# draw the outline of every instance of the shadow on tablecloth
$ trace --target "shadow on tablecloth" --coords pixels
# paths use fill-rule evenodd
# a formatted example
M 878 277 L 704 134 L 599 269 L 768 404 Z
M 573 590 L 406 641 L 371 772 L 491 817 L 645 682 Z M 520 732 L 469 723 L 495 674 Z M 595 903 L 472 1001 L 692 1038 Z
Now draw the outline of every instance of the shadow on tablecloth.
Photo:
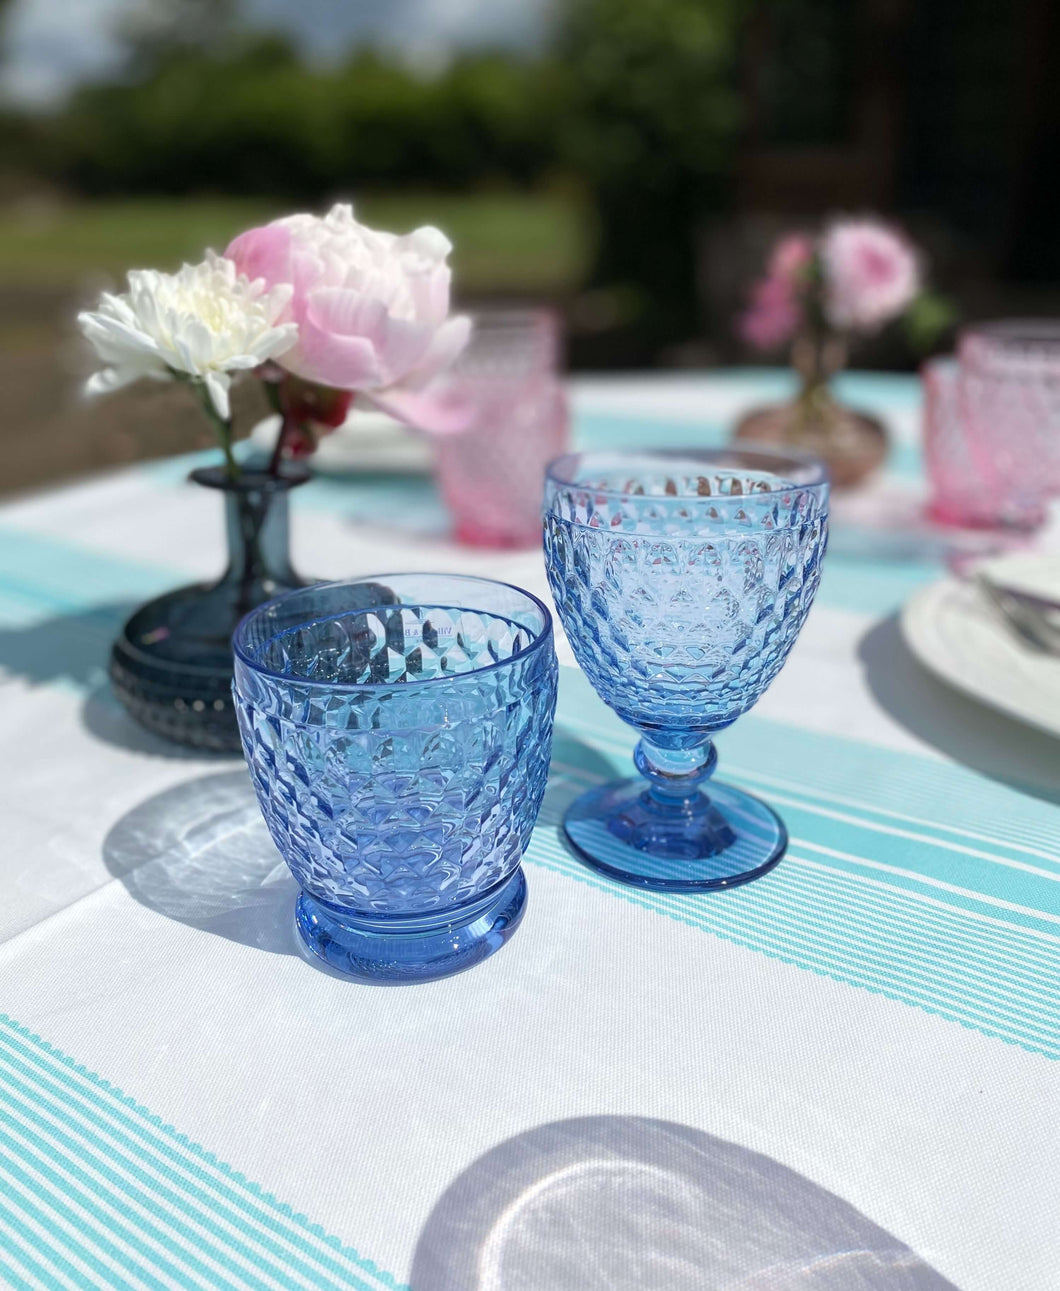
M 957 1291 L 919 1256 L 848 1203 L 773 1159 L 683 1125 L 637 1117 L 599 1116 L 549 1123 L 508 1140 L 484 1155 L 455 1180 L 437 1202 L 418 1241 L 410 1281 L 412 1291 L 697 1291 Z
M 121 881 L 133 898 L 153 911 L 197 929 L 272 953 L 300 955 L 293 928 L 293 910 L 298 888 L 267 831 L 246 768 L 200 775 L 150 797 L 127 813 L 111 828 L 103 842 L 103 860 L 109 872 Z M 609 764 L 575 736 L 558 729 L 554 749 L 557 760 L 602 779 L 612 772 Z M 572 797 L 586 787 L 557 768 L 551 776 L 539 824 L 546 826 L 558 820 Z
M 1060 802 L 1060 761 L 1057 741 L 1049 735 L 976 702 L 931 675 L 922 667 L 904 642 L 897 614 L 873 626 L 860 641 L 858 653 L 867 683 L 876 701 L 900 724 L 917 737 L 954 760 L 990 778 L 1050 802 Z
M 162 915 L 207 932 L 272 953 L 298 954 L 291 918 L 298 887 L 274 845 L 263 820 L 246 769 L 200 776 L 153 796 L 122 817 L 111 829 L 103 842 L 103 862 L 135 900 Z
M 111 642 L 134 607 L 130 602 L 98 605 L 74 612 L 61 613 L 25 624 L 0 626 L 0 667 L 33 683 L 54 683 L 66 681 L 82 687 L 97 686 L 104 678 Z
M 215 761 L 231 760 L 232 756 L 191 749 L 169 742 L 137 725 L 115 697 L 105 676 L 112 641 L 136 606 L 130 602 L 100 604 L 83 610 L 59 614 L 23 625 L 0 627 L 0 669 L 34 684 L 69 684 L 85 694 L 81 712 L 82 723 L 93 737 L 128 751 L 168 759 Z

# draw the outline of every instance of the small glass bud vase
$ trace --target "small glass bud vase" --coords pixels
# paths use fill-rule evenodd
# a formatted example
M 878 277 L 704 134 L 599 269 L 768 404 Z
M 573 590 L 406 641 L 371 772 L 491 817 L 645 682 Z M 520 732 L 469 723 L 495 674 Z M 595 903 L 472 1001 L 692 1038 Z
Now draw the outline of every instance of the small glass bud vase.
M 209 751 L 237 752 L 240 745 L 231 694 L 233 667 L 231 636 L 242 616 L 281 592 L 306 585 L 292 567 L 289 553 L 288 492 L 309 479 L 310 471 L 303 465 L 287 463 L 278 477 L 262 471 L 244 471 L 233 479 L 221 467 L 196 470 L 189 477 L 198 485 L 221 492 L 226 516 L 227 568 L 216 582 L 183 587 L 144 604 L 132 614 L 112 647 L 109 676 L 116 695 L 136 721 L 155 733 L 180 744 Z
M 804 335 L 797 337 L 792 346 L 792 365 L 800 378 L 800 390 L 791 402 L 753 410 L 738 423 L 734 436 L 738 441 L 771 445 L 808 453 L 826 462 L 832 486 L 843 489 L 860 483 L 883 463 L 889 446 L 885 429 L 877 418 L 845 406 L 836 399 L 831 387 L 832 378 L 846 363 L 846 346 L 841 336 Z

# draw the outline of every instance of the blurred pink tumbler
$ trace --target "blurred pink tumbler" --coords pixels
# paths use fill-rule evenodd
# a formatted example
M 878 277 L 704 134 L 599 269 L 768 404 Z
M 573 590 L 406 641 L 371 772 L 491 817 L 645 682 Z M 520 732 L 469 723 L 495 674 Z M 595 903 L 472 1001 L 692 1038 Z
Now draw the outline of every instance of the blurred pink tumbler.
M 551 311 L 539 310 L 488 310 L 475 315 L 471 341 L 449 372 L 440 377 L 431 392 L 464 426 L 459 432 L 433 436 L 436 479 L 452 518 L 456 540 L 469 545 L 493 548 L 528 548 L 541 543 L 541 504 L 547 462 L 567 450 L 569 435 L 569 419 L 565 393 L 558 373 L 559 327 Z
M 923 366 L 925 460 L 932 489 L 931 513 L 939 522 L 968 527 L 1032 529 L 1044 522 L 1047 499 L 1060 493 L 1060 324 L 1046 320 L 1011 320 L 967 328 L 960 340 L 957 359 L 934 359 Z

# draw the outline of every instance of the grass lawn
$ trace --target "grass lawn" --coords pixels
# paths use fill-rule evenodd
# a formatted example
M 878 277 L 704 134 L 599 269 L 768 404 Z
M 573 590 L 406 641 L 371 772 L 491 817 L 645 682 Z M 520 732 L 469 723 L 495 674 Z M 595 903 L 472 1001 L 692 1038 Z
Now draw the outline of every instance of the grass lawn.
M 130 267 L 174 268 L 184 259 L 197 260 L 208 245 L 220 252 L 236 232 L 285 212 L 266 200 L 212 198 L 120 200 L 32 206 L 0 211 L 0 284 L 74 286 L 100 275 L 119 277 Z M 367 195 L 355 205 L 359 218 L 372 225 L 404 232 L 426 222 L 440 226 L 455 244 L 453 261 L 458 287 L 465 292 L 506 292 L 551 295 L 577 286 L 583 277 L 591 249 L 591 222 L 585 209 L 571 197 L 558 194 L 487 193 L 462 195 L 402 194 Z

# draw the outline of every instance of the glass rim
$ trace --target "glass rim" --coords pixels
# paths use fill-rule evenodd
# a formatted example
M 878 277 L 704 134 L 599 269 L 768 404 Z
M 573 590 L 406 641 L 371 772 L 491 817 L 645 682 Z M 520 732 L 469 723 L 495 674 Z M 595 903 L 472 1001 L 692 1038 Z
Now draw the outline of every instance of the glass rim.
M 283 461 L 281 473 L 274 475 L 262 466 L 253 470 L 242 464 L 237 475 L 229 475 L 223 463 L 193 468 L 186 477 L 194 483 L 230 494 L 264 493 L 281 494 L 308 482 L 313 474 L 311 470 L 303 461 Z
M 294 588 L 252 609 L 239 621 L 232 635 L 232 647 L 235 657 L 256 675 L 285 683 L 334 692 L 391 691 L 410 683 L 389 681 L 331 682 L 293 676 L 264 666 L 250 656 L 245 647 L 245 638 L 251 624 L 268 611 L 309 592 L 359 585 L 366 583 L 406 577 L 452 580 L 508 589 L 519 594 L 539 610 L 543 617 L 543 627 L 529 644 L 506 658 L 463 672 L 426 678 L 412 684 L 415 689 L 438 682 L 454 683 L 478 677 L 528 658 L 554 637 L 553 614 L 539 597 L 515 584 L 482 576 L 438 571 L 411 571 L 405 570 L 333 580 L 322 580 L 301 588 Z M 471 605 L 448 607 L 476 612 Z M 320 616 L 305 623 L 324 622 L 327 616 Z M 424 602 L 405 602 L 407 609 Z M 403 608 L 401 603 L 386 608 Z
M 969 376 L 1001 381 L 1010 380 L 1036 380 L 1042 377 L 1054 379 L 1060 367 L 1060 319 L 1040 318 L 1011 318 L 971 325 L 963 329 L 958 338 L 957 351 L 962 373 Z
M 1002 345 L 1041 344 L 1052 344 L 1060 347 L 1060 318 L 1040 317 L 1012 317 L 969 324 L 961 329 L 959 341 L 978 340 Z
M 566 453 L 550 461 L 546 470 L 546 483 L 563 490 L 584 490 L 598 497 L 641 502 L 686 505 L 691 501 L 709 501 L 715 505 L 743 507 L 749 498 L 759 498 L 794 490 L 822 490 L 828 488 L 829 476 L 826 464 L 820 458 L 793 450 L 730 445 L 711 449 L 667 448 L 647 450 L 589 450 Z M 593 462 L 605 467 L 609 465 L 669 469 L 684 464 L 692 468 L 707 466 L 731 466 L 733 458 L 742 458 L 757 462 L 760 470 L 769 462 L 775 467 L 785 463 L 809 474 L 810 478 L 798 482 L 789 480 L 778 486 L 757 490 L 751 494 L 714 494 L 699 498 L 689 495 L 637 494 L 621 489 L 597 487 L 579 478 L 575 463 Z

